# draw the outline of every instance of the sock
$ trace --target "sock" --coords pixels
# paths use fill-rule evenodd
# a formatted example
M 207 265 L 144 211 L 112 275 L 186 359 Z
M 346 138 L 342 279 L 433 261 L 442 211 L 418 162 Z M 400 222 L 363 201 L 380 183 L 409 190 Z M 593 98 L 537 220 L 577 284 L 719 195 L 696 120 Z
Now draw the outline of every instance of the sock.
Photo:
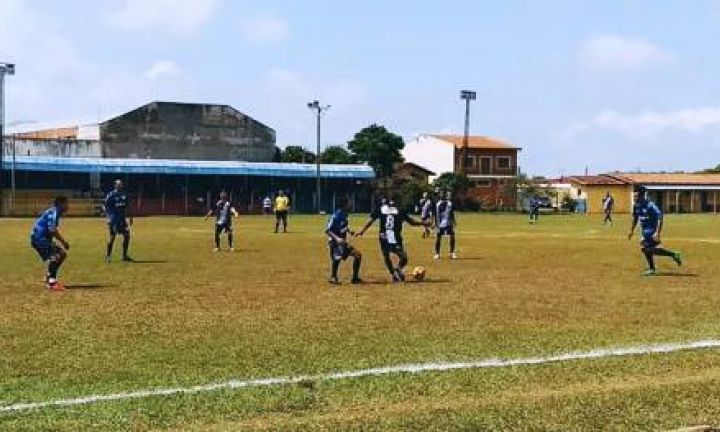
M 112 252 L 114 244 L 114 237 L 108 241 L 106 252 L 106 256 L 109 257 L 112 255 Z
M 233 248 L 233 235 L 234 234 L 230 233 L 228 235 L 228 243 L 230 248 Z
M 54 260 L 51 260 L 48 265 L 48 279 L 52 279 L 56 280 L 57 279 L 57 275 L 60 265 L 59 263 Z
M 130 235 L 128 234 L 123 237 L 123 257 L 128 257 L 128 251 L 130 243 Z
M 394 275 L 395 269 L 392 260 L 389 255 L 390 254 L 385 253 L 384 256 L 384 262 L 386 266 L 386 267 L 391 275 Z
M 654 257 L 653 251 L 650 249 L 644 249 L 643 252 L 645 256 L 648 266 L 649 269 L 655 270 Z
M 361 255 L 356 257 L 354 258 L 353 263 L 353 279 L 357 280 L 359 277 L 362 259 Z
M 333 259 L 331 265 L 331 278 L 335 279 L 338 278 L 338 272 L 340 264 L 340 261 L 338 260 Z
M 220 234 L 217 232 L 216 231 L 215 238 L 215 245 L 218 250 L 220 247 Z
M 654 255 L 661 256 L 672 257 L 675 255 L 675 251 L 670 251 L 666 249 L 658 247 L 656 247 L 653 252 Z
M 451 235 L 453 236 L 450 236 L 450 253 L 455 253 L 455 245 L 456 247 L 455 235 Z
M 435 252 L 438 256 L 440 254 L 441 244 L 441 237 L 439 234 L 437 237 L 436 235 L 435 248 Z

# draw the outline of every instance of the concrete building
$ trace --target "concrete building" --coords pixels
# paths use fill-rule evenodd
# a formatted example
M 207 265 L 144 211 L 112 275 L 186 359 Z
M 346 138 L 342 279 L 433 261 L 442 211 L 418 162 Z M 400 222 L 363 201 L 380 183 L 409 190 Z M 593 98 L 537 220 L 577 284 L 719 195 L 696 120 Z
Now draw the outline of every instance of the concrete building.
M 594 176 L 576 176 L 570 177 L 570 181 L 578 190 L 579 199 L 586 201 L 586 205 L 588 213 L 600 213 L 602 209 L 602 199 L 608 191 L 615 197 L 615 211 L 622 213 L 628 213 L 632 211 L 632 201 L 633 190 L 638 186 L 645 186 L 649 191 L 649 195 L 661 208 L 664 212 L 673 213 L 691 213 L 710 212 L 717 213 L 720 209 L 720 174 L 670 173 L 611 173 Z
M 518 166 L 518 153 L 522 149 L 498 139 L 482 136 L 470 136 L 468 143 L 468 156 L 464 172 L 471 180 L 474 186 L 470 193 L 471 196 L 481 201 L 486 208 L 515 208 L 517 198 L 515 192 L 508 189 L 508 183 L 517 176 Z M 463 157 L 463 135 L 442 135 L 422 134 L 409 140 L 403 152 L 406 161 L 411 162 L 438 174 L 452 172 L 456 173 L 461 172 L 461 165 Z
M 275 144 L 275 130 L 227 105 L 162 102 L 152 102 L 115 117 L 96 123 L 60 124 L 54 127 L 33 128 L 32 124 L 13 133 L 15 154 L 29 156 L 96 157 L 142 159 L 176 159 L 263 162 L 272 162 Z M 5 150 L 6 156 L 14 149 L 9 145 Z

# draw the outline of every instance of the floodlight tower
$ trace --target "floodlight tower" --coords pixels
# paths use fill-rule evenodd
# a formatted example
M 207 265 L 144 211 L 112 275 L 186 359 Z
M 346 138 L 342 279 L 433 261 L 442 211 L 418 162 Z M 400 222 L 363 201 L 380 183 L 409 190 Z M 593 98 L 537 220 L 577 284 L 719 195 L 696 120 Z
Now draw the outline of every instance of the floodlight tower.
M 307 104 L 308 108 L 316 113 L 316 188 L 316 201 L 315 209 L 317 213 L 321 213 L 321 162 L 320 158 L 321 152 L 321 115 L 332 107 L 329 105 L 321 105 L 317 99 Z
M 4 101 L 5 103 L 4 85 L 5 75 L 15 75 L 15 64 L 0 62 L 0 204 L 2 203 L 3 178 L 2 174 L 3 160 L 5 148 L 4 149 L 5 121 L 5 110 Z M 0 216 L 2 212 L 2 204 L 0 206 Z
M 463 139 L 462 160 L 460 166 L 460 173 L 464 175 L 468 159 L 469 136 L 470 120 L 470 102 L 476 99 L 476 92 L 469 90 L 462 90 L 460 94 L 461 99 L 465 100 L 466 107 L 465 108 L 465 114 L 464 135 Z

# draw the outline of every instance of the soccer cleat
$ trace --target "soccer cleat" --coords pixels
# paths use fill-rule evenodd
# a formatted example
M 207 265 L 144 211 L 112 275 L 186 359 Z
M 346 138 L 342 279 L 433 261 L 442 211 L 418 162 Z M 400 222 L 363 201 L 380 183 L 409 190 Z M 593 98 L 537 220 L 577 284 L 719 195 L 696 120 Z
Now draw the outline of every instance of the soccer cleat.
M 645 276 L 653 276 L 657 275 L 657 273 L 656 269 L 648 269 L 642 274 Z
M 439 254 L 435 254 L 433 257 L 433 260 L 438 260 L 440 259 L 440 255 Z
M 111 263 L 111 255 L 110 257 L 109 255 L 105 257 L 105 262 L 107 263 Z
M 451 253 L 450 255 L 450 259 L 453 260 L 457 260 L 458 258 L 456 253 Z
M 672 257 L 678 267 L 682 266 L 683 262 L 681 253 L 679 252 L 674 252 Z
M 328 281 L 331 285 L 340 285 L 340 282 L 338 278 L 336 277 L 330 277 Z
M 64 291 L 65 287 L 57 280 L 51 281 L 49 279 L 46 285 L 48 290 L 53 292 Z
M 229 251 L 232 252 L 236 251 L 235 250 L 235 248 L 234 247 L 230 247 Z
M 400 269 L 396 269 L 394 273 L 395 277 L 401 282 L 405 282 L 406 280 L 406 278 L 402 270 Z
M 214 252 L 216 253 L 220 251 L 220 248 L 217 248 L 217 247 L 213 249 L 213 253 Z
M 353 278 L 352 277 L 351 284 L 358 285 L 363 283 L 363 280 L 361 278 L 357 277 Z
M 136 261 L 132 258 L 128 256 L 124 256 L 122 259 L 123 262 L 134 262 Z

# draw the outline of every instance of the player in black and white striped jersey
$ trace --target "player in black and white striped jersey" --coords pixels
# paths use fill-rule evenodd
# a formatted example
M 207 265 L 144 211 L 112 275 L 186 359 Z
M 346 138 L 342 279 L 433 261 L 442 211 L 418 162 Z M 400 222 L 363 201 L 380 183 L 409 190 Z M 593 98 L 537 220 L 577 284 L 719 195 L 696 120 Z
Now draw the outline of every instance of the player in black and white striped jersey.
M 216 219 L 215 230 L 215 252 L 219 252 L 221 248 L 220 244 L 221 240 L 220 237 L 223 232 L 227 234 L 229 250 L 234 252 L 233 239 L 233 229 L 232 218 L 238 216 L 238 213 L 229 200 L 226 192 L 222 191 L 219 195 L 219 199 L 214 208 L 209 211 L 205 217 L 205 220 L 209 219 L 214 213 Z

